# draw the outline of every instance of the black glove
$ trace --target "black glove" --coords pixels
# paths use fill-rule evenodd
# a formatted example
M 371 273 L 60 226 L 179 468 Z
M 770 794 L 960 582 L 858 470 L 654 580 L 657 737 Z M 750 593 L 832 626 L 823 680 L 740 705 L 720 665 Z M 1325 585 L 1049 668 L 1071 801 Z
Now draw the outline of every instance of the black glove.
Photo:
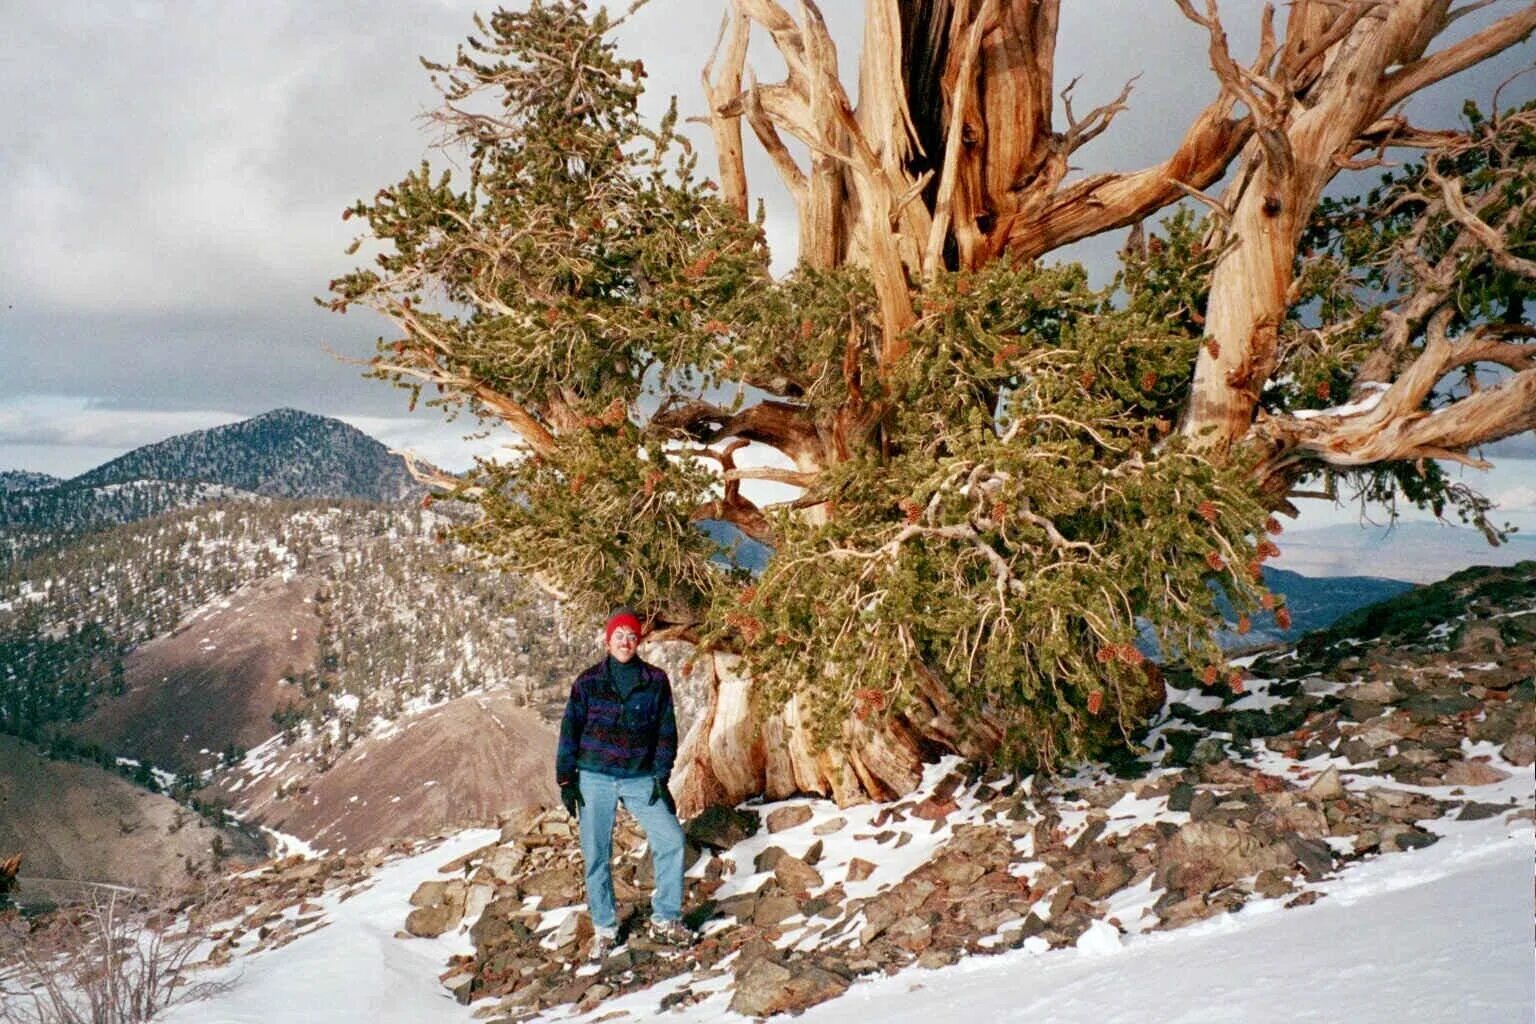
M 647 804 L 654 805 L 659 799 L 668 810 L 675 816 L 677 812 L 675 802 L 664 779 L 656 778 L 653 782 L 653 788 Z
M 568 783 L 560 786 L 560 796 L 561 802 L 571 817 L 579 818 L 579 810 L 584 804 L 584 799 L 577 783 Z

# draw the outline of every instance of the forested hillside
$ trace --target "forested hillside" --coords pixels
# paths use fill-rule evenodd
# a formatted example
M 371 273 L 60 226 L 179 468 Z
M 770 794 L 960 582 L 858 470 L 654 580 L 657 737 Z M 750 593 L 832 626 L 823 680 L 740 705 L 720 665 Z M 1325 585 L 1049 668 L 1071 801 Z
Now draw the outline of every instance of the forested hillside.
M 508 687 L 527 703 L 538 703 L 546 685 L 566 679 L 589 645 L 576 658 L 548 600 L 501 573 L 454 570 L 452 547 L 436 539 L 447 520 L 439 513 L 355 504 L 255 501 L 211 505 L 85 536 L 69 546 L 18 558 L 0 568 L 0 730 L 36 739 L 82 718 L 98 705 L 124 693 L 127 664 L 137 646 L 183 627 L 198 611 L 229 601 L 244 588 L 263 580 L 309 578 L 322 631 L 311 661 L 294 665 L 285 682 L 292 687 L 272 731 L 330 722 L 341 746 L 375 719 L 394 719 L 406 706 L 442 701 L 479 687 Z
M 0 558 L 9 558 L 61 542 L 61 538 L 147 518 L 217 500 L 258 496 L 294 499 L 348 499 L 388 504 L 414 498 L 425 492 L 382 444 L 342 421 L 289 409 L 279 409 L 238 423 L 182 434 L 138 448 L 65 482 L 45 474 L 17 471 L 0 472 Z
M 247 492 L 218 483 L 152 479 L 143 479 L 95 486 L 78 485 L 71 482 L 34 490 L 12 490 L 0 494 L 0 559 L 8 560 L 48 548 L 58 548 L 80 534 L 139 521 L 181 509 L 195 508 L 213 501 L 255 497 Z
M 61 482 L 59 478 L 43 473 L 15 470 L 0 470 L 0 493 L 39 489 L 54 486 Z
M 346 497 L 388 503 L 424 493 L 405 470 L 403 463 L 377 441 L 342 421 L 290 409 L 280 409 L 237 423 L 179 435 L 157 443 L 140 447 L 71 481 L 75 486 L 94 486 L 142 479 L 212 481 L 266 496 L 291 498 Z

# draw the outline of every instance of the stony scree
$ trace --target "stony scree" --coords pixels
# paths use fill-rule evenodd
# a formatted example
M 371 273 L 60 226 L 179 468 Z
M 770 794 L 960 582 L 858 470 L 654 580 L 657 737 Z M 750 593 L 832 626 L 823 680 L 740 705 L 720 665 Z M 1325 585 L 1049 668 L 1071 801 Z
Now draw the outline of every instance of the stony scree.
M 1325 896 L 1316 884 L 1356 861 L 1434 844 L 1437 820 L 1533 817 L 1529 781 L 1536 696 L 1536 595 L 1536 563 L 1485 578 L 1448 581 L 1460 596 L 1437 627 L 1417 627 L 1391 608 L 1371 620 L 1383 628 L 1255 658 L 1244 694 L 1204 687 L 1170 673 L 1168 707 L 1141 741 L 1144 752 L 1115 770 L 1090 765 L 1058 778 L 971 775 L 956 758 L 935 767 L 920 790 L 895 803 L 830 812 L 815 800 L 789 800 L 760 808 L 713 808 L 690 823 L 686 919 L 702 936 L 689 950 L 661 949 L 647 940 L 649 860 L 639 828 L 621 814 L 615 841 L 615 884 L 623 920 L 619 947 L 601 963 L 571 969 L 592 928 L 585 913 L 575 825 L 561 810 L 526 811 L 507 823 L 498 841 L 452 862 L 416 892 L 407 931 L 467 929 L 476 951 L 449 964 L 442 981 L 481 1018 L 512 1024 L 559 1005 L 597 1011 L 605 1001 L 673 978 L 659 1009 L 720 997 L 736 1012 L 757 1018 L 795 1012 L 842 994 L 856 979 L 1024 947 L 1035 951 L 1072 946 L 1091 929 L 1129 934 L 1173 928 L 1269 899 L 1300 907 Z M 1407 596 L 1426 608 L 1437 599 L 1415 592 Z
M 749 1017 L 791 1014 L 840 995 L 861 978 L 1020 948 L 1039 952 L 1105 936 L 1174 928 L 1268 899 L 1299 907 L 1327 896 L 1318 883 L 1364 858 L 1401 854 L 1436 842 L 1444 821 L 1536 820 L 1531 783 L 1536 729 L 1536 562 L 1510 569 L 1460 575 L 1365 616 L 1354 634 L 1314 635 L 1296 649 L 1258 656 L 1249 664 L 1246 694 L 1208 688 L 1170 671 L 1167 705 L 1130 757 L 1054 778 L 984 775 L 952 757 L 931 768 L 919 790 L 891 804 L 840 809 L 802 798 L 759 807 L 713 808 L 688 823 L 686 921 L 702 931 L 699 943 L 683 951 L 655 944 L 645 935 L 651 871 L 642 832 L 622 813 L 615 835 L 615 886 L 623 922 L 619 946 L 598 964 L 580 955 L 591 937 L 575 823 L 560 809 L 526 808 L 508 814 L 495 841 L 443 863 L 402 908 L 399 938 L 465 934 L 475 950 L 447 962 L 440 981 L 479 1018 L 513 1024 L 558 1006 L 600 1015 L 605 1001 L 667 981 L 658 1010 L 711 1000 Z M 358 855 L 277 860 L 166 906 L 163 913 L 208 937 L 210 966 L 286 944 L 327 925 L 326 904 L 363 890 L 385 861 L 423 848 L 399 842 Z

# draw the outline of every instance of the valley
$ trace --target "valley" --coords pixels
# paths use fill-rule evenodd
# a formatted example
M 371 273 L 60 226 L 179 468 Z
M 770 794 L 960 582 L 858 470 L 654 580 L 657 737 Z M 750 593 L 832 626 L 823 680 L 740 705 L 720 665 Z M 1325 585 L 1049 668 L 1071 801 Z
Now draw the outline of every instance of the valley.
M 91 793 L 135 788 L 143 797 L 265 835 L 271 847 L 351 852 L 479 823 L 554 800 L 550 771 L 555 727 L 569 681 L 597 652 L 588 632 L 564 620 L 557 604 L 531 584 L 475 563 L 450 537 L 461 516 L 450 504 L 424 507 L 414 486 L 378 443 L 334 421 L 281 409 L 262 418 L 151 444 L 68 482 L 23 472 L 0 476 L 0 726 L 15 757 L 50 766 L 54 797 L 10 803 L 0 854 L 23 853 L 23 875 L 47 871 L 114 883 L 177 877 L 196 856 L 181 843 L 102 860 L 97 849 L 125 815 L 104 797 L 99 822 L 72 824 L 48 840 L 52 807 L 93 806 Z M 1266 622 L 1224 639 L 1231 648 L 1263 651 L 1411 585 L 1374 577 L 1320 579 L 1267 568 L 1271 588 L 1285 594 L 1295 619 L 1287 631 Z M 685 732 L 703 696 L 704 681 L 684 672 L 690 650 L 667 643 L 647 652 L 672 672 Z M 711 534 L 749 567 L 768 555 L 714 523 Z M 259 844 L 220 839 L 226 854 L 260 855 Z M 120 861 L 148 864 L 137 876 L 114 866 Z

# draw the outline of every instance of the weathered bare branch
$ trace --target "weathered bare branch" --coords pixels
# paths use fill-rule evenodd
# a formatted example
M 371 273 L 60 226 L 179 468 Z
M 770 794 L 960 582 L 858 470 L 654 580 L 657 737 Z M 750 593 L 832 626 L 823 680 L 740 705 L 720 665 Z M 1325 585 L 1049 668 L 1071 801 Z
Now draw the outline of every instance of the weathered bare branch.
M 790 470 L 774 467 L 755 467 L 743 469 L 730 469 L 725 472 L 723 478 L 728 481 L 736 481 L 757 480 L 773 482 L 808 488 L 815 484 L 819 478 L 819 474 Z
M 1536 260 L 1527 259 L 1510 252 L 1500 232 L 1468 208 L 1459 180 L 1442 175 L 1438 168 L 1436 156 L 1431 155 L 1425 162 L 1425 175 L 1440 188 L 1446 210 L 1455 221 L 1487 250 L 1497 265 L 1504 269 L 1536 281 Z
M 436 467 L 422 464 L 417 454 L 409 450 L 397 449 L 389 449 L 389 453 L 398 457 L 404 462 L 408 473 L 418 482 L 429 487 L 445 492 L 462 489 L 461 493 L 470 498 L 475 498 L 484 493 L 484 488 L 477 486 L 463 488 L 463 481 L 459 478 L 446 473 Z
M 1061 93 L 1064 111 L 1068 121 L 1068 129 L 1065 134 L 1064 145 L 1067 154 L 1074 152 L 1095 139 L 1108 128 L 1117 114 L 1128 108 L 1128 101 L 1135 84 L 1141 76 L 1137 74 L 1128 80 L 1115 100 L 1095 108 L 1079 121 L 1074 115 L 1070 96 L 1078 80 L 1074 78 Z
M 1378 109 L 1384 112 L 1426 87 L 1469 68 L 1528 38 L 1536 27 L 1536 3 L 1531 3 L 1473 35 L 1432 54 L 1406 64 L 1384 77 Z
M 709 105 L 709 120 L 716 147 L 722 195 L 742 217 L 748 215 L 748 197 L 740 117 L 726 113 L 740 94 L 742 77 L 750 30 L 750 21 L 734 7 L 723 16 L 715 48 L 701 74 L 703 89 Z M 726 46 L 719 77 L 715 77 L 714 68 L 722 43 Z
M 773 163 L 802 216 L 801 237 L 805 235 L 804 212 L 807 195 L 807 179 L 803 170 L 795 160 L 778 134 L 773 122 L 764 110 L 761 99 L 761 90 L 754 81 L 750 83 L 742 98 L 744 113 L 756 136 Z
M 1185 194 L 1206 206 L 1217 219 L 1224 223 L 1230 222 L 1231 212 L 1222 201 L 1197 188 L 1176 180 L 1171 183 Z
M 1034 258 L 1059 247 L 1106 231 L 1134 224 L 1183 197 L 1183 186 L 1204 189 L 1218 181 L 1251 134 L 1254 126 L 1249 118 L 1233 119 L 1234 97 L 1225 91 L 1194 120 L 1176 149 L 1164 162 L 1132 173 L 1096 175 L 1074 183 L 1051 196 L 1036 210 L 1022 211 L 1004 223 L 998 234 L 1000 245 L 1025 258 Z
M 497 391 L 484 381 L 465 373 L 455 373 L 435 365 L 413 365 L 401 362 L 381 361 L 369 364 L 377 371 L 402 375 L 428 383 L 452 387 L 464 393 L 485 410 L 499 418 L 520 435 L 534 452 L 546 456 L 553 454 L 557 443 L 554 434 L 525 407 Z
M 1418 128 L 1409 123 L 1405 117 L 1399 114 L 1380 119 L 1367 127 L 1356 139 L 1360 149 L 1369 148 L 1402 147 L 1408 148 L 1435 149 L 1451 145 L 1465 138 L 1465 133 L 1455 130 L 1430 130 Z
M 1309 462 L 1341 467 L 1356 467 L 1380 462 L 1425 458 L 1447 459 L 1487 467 L 1466 454 L 1471 448 L 1536 428 L 1536 345 L 1511 342 L 1509 338 L 1536 336 L 1536 330 L 1526 325 L 1483 325 L 1454 340 L 1445 333 L 1455 312 L 1443 306 L 1426 323 L 1424 345 L 1412 363 L 1390 386 L 1382 385 L 1337 413 L 1310 413 L 1262 420 L 1254 431 L 1280 455 L 1264 471 L 1282 477 Z M 1479 363 L 1496 363 L 1515 371 L 1514 376 L 1491 388 L 1479 388 L 1439 409 L 1425 409 L 1431 395 L 1450 372 Z
M 1490 105 L 1491 111 L 1491 119 L 1497 125 L 1502 117 L 1501 97 L 1504 89 L 1518 79 L 1531 74 L 1536 74 L 1536 63 L 1510 75 L 1495 88 Z
M 1174 0 L 1186 17 L 1206 28 L 1210 38 L 1209 53 L 1212 68 L 1223 87 L 1237 97 L 1248 108 L 1255 133 L 1270 164 L 1278 174 L 1287 174 L 1294 160 L 1289 139 L 1281 127 L 1290 97 L 1288 89 L 1270 78 L 1267 72 L 1274 49 L 1272 25 L 1273 8 L 1266 4 L 1264 18 L 1264 42 L 1252 67 L 1244 67 L 1232 56 L 1224 27 L 1221 22 L 1215 0 L 1206 0 L 1206 13 L 1203 17 L 1195 12 L 1189 0 Z

